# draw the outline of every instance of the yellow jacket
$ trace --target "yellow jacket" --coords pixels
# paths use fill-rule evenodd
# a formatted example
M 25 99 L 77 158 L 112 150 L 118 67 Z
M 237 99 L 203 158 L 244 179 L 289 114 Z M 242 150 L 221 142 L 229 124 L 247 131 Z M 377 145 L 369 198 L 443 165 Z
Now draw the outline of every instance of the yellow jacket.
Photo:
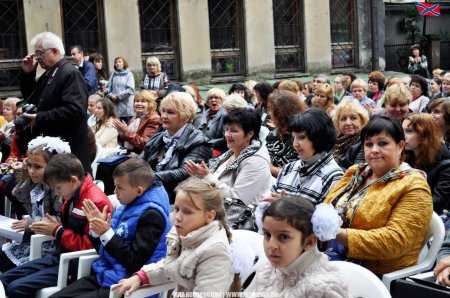
M 354 215 L 351 226 L 348 230 L 348 240 L 347 257 L 364 261 L 364 266 L 378 274 L 383 274 L 404 268 L 416 264 L 428 230 L 433 210 L 431 192 L 426 180 L 420 172 L 415 171 L 400 178 L 386 182 L 376 183 L 370 186 Z M 342 178 L 331 190 L 324 201 L 329 204 L 351 180 L 358 166 L 351 166 Z

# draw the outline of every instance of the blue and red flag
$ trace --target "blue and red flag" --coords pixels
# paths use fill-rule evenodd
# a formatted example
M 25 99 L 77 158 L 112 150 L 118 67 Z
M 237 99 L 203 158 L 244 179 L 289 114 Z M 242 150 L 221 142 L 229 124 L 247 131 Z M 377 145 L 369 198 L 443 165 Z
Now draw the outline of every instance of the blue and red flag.
M 421 16 L 440 16 L 440 6 L 439 4 L 435 4 L 422 2 L 419 2 L 415 4 L 417 10 Z

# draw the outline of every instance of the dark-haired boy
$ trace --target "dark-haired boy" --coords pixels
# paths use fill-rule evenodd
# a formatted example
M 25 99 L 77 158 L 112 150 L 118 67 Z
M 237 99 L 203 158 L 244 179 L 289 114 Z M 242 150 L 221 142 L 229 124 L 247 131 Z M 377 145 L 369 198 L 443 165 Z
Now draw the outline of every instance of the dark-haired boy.
M 166 253 L 166 235 L 171 227 L 169 216 L 170 209 L 169 198 L 162 184 L 156 179 L 149 165 L 144 160 L 132 158 L 120 164 L 113 173 L 116 194 L 122 205 L 115 211 L 110 224 L 106 212 L 101 212 L 91 201 L 86 201 L 83 209 L 89 220 L 91 233 L 98 240 L 93 240 L 94 245 L 101 257 L 92 264 L 93 274 L 77 281 L 55 294 L 50 298 L 93 297 L 109 297 L 110 286 L 138 271 L 143 265 L 156 262 L 165 257 Z
M 112 213 L 112 207 L 108 198 L 95 184 L 91 176 L 85 172 L 81 163 L 74 154 L 59 154 L 52 157 L 46 167 L 44 173 L 44 179 L 57 195 L 63 197 L 64 202 L 61 208 L 61 223 L 56 218 L 48 215 L 42 221 L 31 224 L 31 229 L 36 233 L 55 237 L 58 248 L 56 254 L 28 262 L 23 265 L 10 270 L 0 276 L 0 281 L 4 284 L 6 296 L 15 298 L 24 297 L 34 297 L 36 292 L 40 289 L 57 285 L 59 258 L 61 253 L 83 250 L 94 248 L 89 237 L 89 226 L 86 215 L 82 209 L 84 200 L 90 199 L 101 210 L 106 213 Z

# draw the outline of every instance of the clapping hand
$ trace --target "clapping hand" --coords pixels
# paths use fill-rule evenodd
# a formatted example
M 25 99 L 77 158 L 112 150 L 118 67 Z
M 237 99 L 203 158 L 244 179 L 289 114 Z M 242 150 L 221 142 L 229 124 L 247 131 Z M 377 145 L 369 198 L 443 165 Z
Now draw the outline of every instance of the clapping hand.
M 59 220 L 54 216 L 50 216 L 49 214 L 45 214 L 44 220 L 37 222 L 33 223 L 30 227 L 32 231 L 38 234 L 42 234 L 50 236 L 53 236 L 53 233 L 55 230 L 60 224 Z
M 112 122 L 113 126 L 120 132 L 123 133 L 127 131 L 128 127 L 126 123 L 125 122 L 118 119 L 113 119 Z
M 98 235 L 104 234 L 111 226 L 111 215 L 108 211 L 108 207 L 105 205 L 101 213 L 96 205 L 90 200 L 84 200 L 82 209 L 84 212 L 89 222 L 89 227 L 92 231 Z
M 27 228 L 28 224 L 28 220 L 24 218 L 25 219 L 18 220 L 13 222 L 11 226 L 12 229 L 18 232 L 22 232 Z
M 209 173 L 209 169 L 203 160 L 200 164 L 197 164 L 194 162 L 190 160 L 188 160 L 185 165 L 185 168 L 189 174 L 189 175 L 194 176 L 200 177 L 202 178 L 208 175 Z

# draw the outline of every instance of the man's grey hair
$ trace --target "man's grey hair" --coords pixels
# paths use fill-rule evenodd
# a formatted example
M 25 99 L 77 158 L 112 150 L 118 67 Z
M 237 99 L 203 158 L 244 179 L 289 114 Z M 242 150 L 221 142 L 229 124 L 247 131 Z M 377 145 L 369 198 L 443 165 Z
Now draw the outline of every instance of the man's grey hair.
M 30 43 L 33 49 L 36 49 L 37 44 L 38 45 L 42 46 L 43 49 L 57 49 L 63 58 L 65 54 L 64 46 L 62 41 L 60 37 L 55 34 L 51 32 L 41 32 L 32 38 L 31 43 Z

